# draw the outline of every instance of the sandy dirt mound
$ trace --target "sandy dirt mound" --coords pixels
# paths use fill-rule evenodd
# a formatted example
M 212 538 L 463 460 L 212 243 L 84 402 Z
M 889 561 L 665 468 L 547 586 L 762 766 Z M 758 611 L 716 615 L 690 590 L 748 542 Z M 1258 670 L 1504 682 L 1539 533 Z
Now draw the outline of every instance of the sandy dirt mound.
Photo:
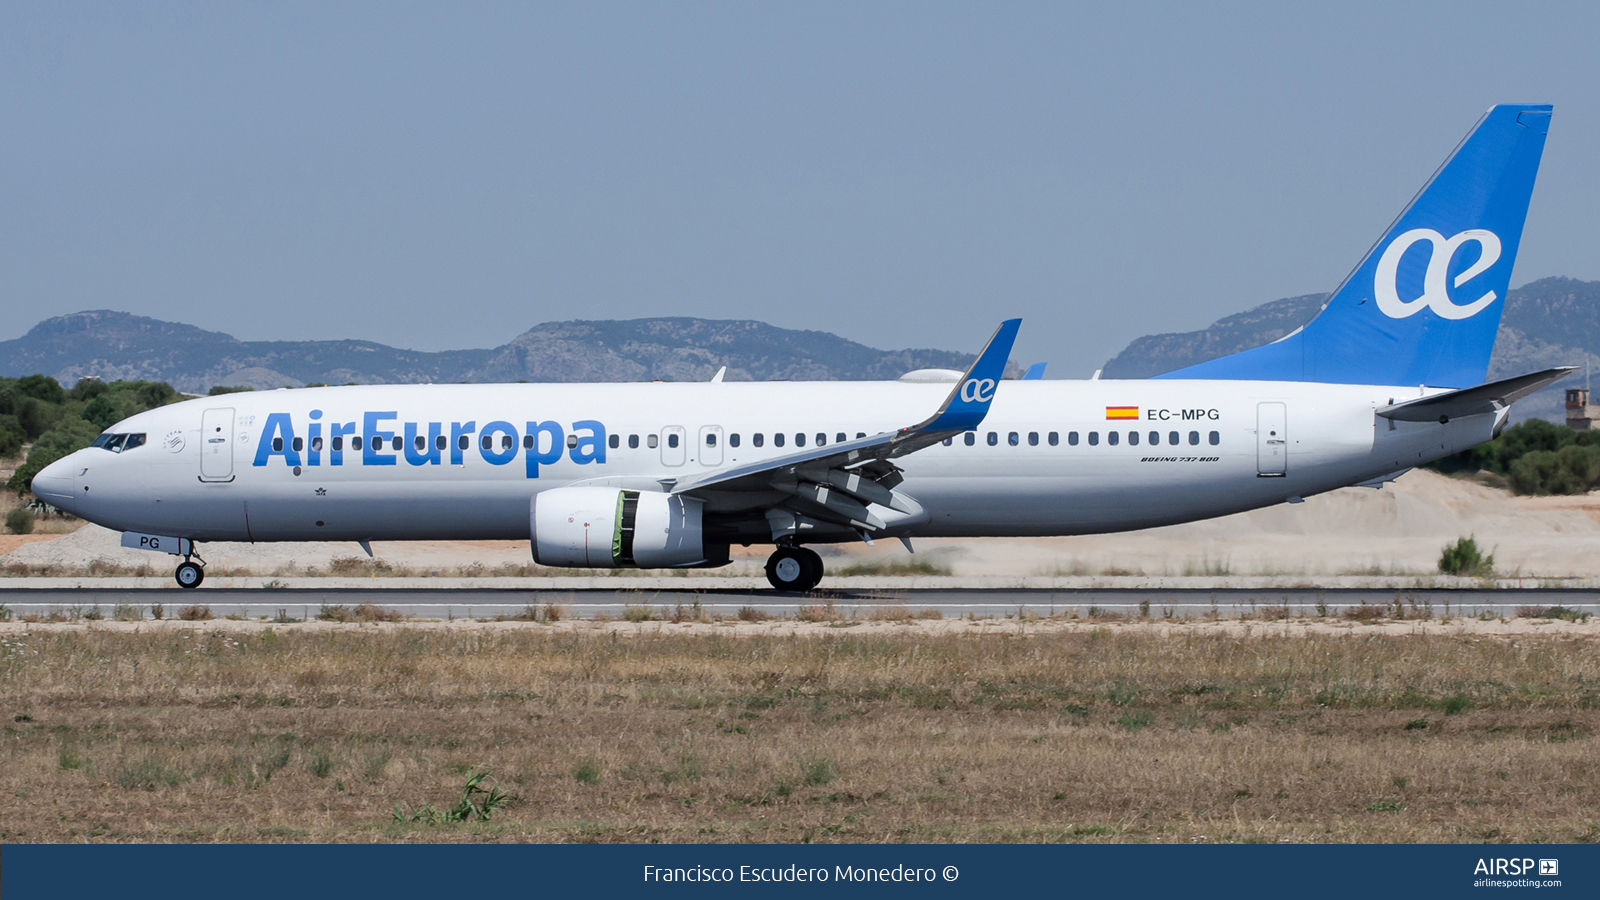
M 1119 534 L 1059 538 L 916 541 L 918 552 L 961 575 L 1059 575 L 1120 573 L 1156 575 L 1387 574 L 1427 574 L 1435 572 L 1442 546 L 1462 536 L 1474 535 L 1486 552 L 1494 552 L 1498 571 L 1530 577 L 1596 576 L 1600 567 L 1600 493 L 1578 497 L 1521 498 L 1468 481 L 1418 469 L 1381 489 L 1348 488 L 1313 497 L 1300 504 L 1286 504 L 1206 521 Z M 881 541 L 876 549 L 850 552 L 854 560 L 904 558 L 903 548 Z

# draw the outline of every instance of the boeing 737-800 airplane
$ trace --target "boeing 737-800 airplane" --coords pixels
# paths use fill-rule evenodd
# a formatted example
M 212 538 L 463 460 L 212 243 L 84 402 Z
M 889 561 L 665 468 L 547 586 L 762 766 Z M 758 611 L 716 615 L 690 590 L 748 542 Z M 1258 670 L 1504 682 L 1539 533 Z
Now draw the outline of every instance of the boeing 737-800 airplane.
M 1224 515 L 1357 484 L 1379 484 L 1410 468 L 1489 440 L 1505 425 L 1510 403 L 1571 371 L 1556 369 L 1483 385 L 1551 114 L 1549 105 L 1501 105 L 1490 110 L 1307 326 L 1274 343 L 1142 381 L 1001 381 L 1019 320 L 1004 322 L 966 373 L 915 373 L 897 382 L 429 385 L 328 387 L 201 398 L 135 415 L 35 476 L 32 491 L 48 503 L 124 533 L 123 544 L 181 555 L 177 583 L 195 588 L 204 576 L 196 545 L 206 541 L 341 541 L 530 538 L 536 562 L 555 567 L 690 567 L 726 565 L 731 544 L 773 544 L 766 574 L 779 590 L 810 590 L 824 573 L 811 544 L 926 536 L 1070 535 L 1135 529 Z

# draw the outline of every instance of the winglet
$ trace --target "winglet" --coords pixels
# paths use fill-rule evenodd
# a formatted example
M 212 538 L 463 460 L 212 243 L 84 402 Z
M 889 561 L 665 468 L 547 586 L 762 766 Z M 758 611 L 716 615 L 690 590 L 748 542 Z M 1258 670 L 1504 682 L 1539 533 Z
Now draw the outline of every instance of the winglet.
M 1006 365 L 1021 322 L 1019 318 L 1007 320 L 1002 323 L 934 416 L 919 425 L 903 430 L 901 434 L 920 433 L 935 431 L 962 431 L 976 428 L 985 418 Z
M 1047 363 L 1045 362 L 1040 362 L 1034 364 L 1026 371 L 1021 380 L 1042 380 Z

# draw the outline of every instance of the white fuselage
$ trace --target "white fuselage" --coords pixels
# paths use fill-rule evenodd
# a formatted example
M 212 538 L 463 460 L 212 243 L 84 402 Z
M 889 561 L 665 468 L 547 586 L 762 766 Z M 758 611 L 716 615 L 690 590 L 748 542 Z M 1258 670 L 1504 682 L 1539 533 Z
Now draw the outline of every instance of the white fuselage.
M 211 541 L 379 540 L 529 538 L 529 501 L 540 491 L 583 482 L 654 490 L 711 469 L 794 453 L 799 434 L 807 446 L 902 428 L 938 406 L 951 386 L 898 382 L 350 386 L 234 394 L 196 399 L 133 416 L 110 431 L 146 434 L 144 445 L 123 452 L 83 449 L 47 468 L 34 482 L 37 496 L 109 528 Z M 906 477 L 899 489 L 922 505 L 926 519 L 900 530 L 912 536 L 1062 535 L 1117 531 L 1183 522 L 1266 506 L 1391 474 L 1489 440 L 1504 412 L 1435 423 L 1391 423 L 1374 409 L 1425 393 L 1417 388 L 1282 382 L 1150 381 L 1004 381 L 971 446 L 963 435 L 896 460 Z

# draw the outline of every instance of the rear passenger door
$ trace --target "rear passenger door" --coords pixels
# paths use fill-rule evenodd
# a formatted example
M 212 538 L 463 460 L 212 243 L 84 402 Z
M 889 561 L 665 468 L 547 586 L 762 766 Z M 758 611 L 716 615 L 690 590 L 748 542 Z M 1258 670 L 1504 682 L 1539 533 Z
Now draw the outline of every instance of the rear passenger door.
M 1257 432 L 1258 454 L 1258 477 L 1280 477 L 1286 475 L 1287 462 L 1286 457 L 1287 440 L 1286 429 L 1286 404 L 1282 402 L 1260 402 L 1258 406 L 1258 425 Z

